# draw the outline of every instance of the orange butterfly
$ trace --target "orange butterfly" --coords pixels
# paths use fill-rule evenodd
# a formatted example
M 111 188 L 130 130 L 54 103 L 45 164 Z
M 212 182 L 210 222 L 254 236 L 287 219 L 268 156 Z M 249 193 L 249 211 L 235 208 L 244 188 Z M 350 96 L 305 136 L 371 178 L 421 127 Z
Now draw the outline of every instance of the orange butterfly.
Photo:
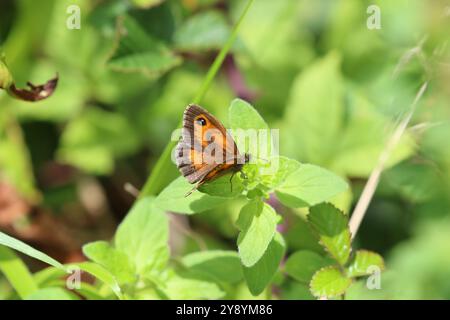
M 182 175 L 192 184 L 196 183 L 195 187 L 189 192 L 185 196 L 189 195 L 199 187 L 206 182 L 211 181 L 227 173 L 232 172 L 231 180 L 236 172 L 240 171 L 245 163 L 250 162 L 250 156 L 246 153 L 242 155 L 239 152 L 235 142 L 231 136 L 217 118 L 199 106 L 194 104 L 190 104 L 186 108 L 183 115 L 183 122 L 182 135 L 176 149 L 176 163 Z

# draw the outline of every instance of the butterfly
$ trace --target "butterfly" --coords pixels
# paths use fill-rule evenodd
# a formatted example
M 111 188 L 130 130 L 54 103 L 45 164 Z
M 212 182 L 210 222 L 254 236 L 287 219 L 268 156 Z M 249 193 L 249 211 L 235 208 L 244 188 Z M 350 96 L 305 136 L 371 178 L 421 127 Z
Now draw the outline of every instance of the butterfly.
M 183 115 L 183 124 L 181 137 L 175 150 L 175 162 L 182 175 L 192 184 L 196 184 L 192 190 L 184 196 L 188 196 L 202 185 L 207 182 L 213 181 L 219 177 L 231 172 L 230 184 L 235 173 L 241 171 L 244 165 L 250 161 L 250 155 L 246 153 L 240 154 L 238 149 L 234 140 L 219 120 L 200 106 L 193 104 L 189 104 L 186 108 Z

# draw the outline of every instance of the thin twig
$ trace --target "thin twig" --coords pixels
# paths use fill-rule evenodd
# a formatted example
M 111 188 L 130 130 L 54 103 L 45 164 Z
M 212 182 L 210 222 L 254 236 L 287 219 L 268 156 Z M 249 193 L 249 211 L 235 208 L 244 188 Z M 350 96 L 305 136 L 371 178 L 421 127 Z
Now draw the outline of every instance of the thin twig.
M 394 78 L 394 79 L 398 77 L 400 73 L 411 60 L 416 56 L 418 57 L 423 66 L 425 70 L 428 70 L 428 67 L 426 61 L 423 57 L 423 51 L 422 49 L 424 44 L 428 38 L 428 34 L 419 41 L 418 45 L 406 51 L 400 59 L 395 68 L 392 74 L 392 78 Z
M 388 141 L 384 149 L 379 158 L 377 165 L 372 172 L 365 186 L 351 217 L 349 225 L 352 238 L 354 238 L 358 230 L 362 220 L 373 197 L 375 191 L 378 185 L 380 176 L 385 167 L 387 160 L 399 142 L 409 123 L 415 111 L 418 102 L 427 88 L 428 82 L 425 82 L 421 87 L 409 109 L 409 111 L 396 128 L 393 134 Z

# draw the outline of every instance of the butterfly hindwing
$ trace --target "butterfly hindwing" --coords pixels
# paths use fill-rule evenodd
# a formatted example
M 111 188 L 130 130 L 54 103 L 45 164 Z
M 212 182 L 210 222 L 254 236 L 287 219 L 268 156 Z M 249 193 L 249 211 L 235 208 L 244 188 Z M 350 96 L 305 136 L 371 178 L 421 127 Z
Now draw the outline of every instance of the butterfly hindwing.
M 190 148 L 191 145 L 184 142 L 180 142 L 177 147 L 176 152 L 176 162 L 177 166 L 184 177 L 186 177 L 189 183 L 194 183 L 198 182 L 204 178 L 210 171 L 214 169 L 214 165 L 205 163 L 197 164 L 192 163 L 191 159 L 193 158 L 192 155 L 193 152 L 201 153 L 201 150 L 195 150 Z M 185 152 L 186 154 L 182 153 Z

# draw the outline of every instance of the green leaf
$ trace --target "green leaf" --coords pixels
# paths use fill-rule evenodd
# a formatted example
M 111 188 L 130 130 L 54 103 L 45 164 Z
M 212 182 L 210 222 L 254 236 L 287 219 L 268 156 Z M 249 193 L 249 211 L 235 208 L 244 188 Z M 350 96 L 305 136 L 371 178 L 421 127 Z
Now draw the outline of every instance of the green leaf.
M 282 184 L 276 188 L 276 195 L 281 202 L 287 206 L 292 207 L 308 207 L 328 200 L 344 191 L 349 187 L 343 179 L 329 171 L 317 166 L 308 164 L 301 164 L 299 168 L 288 176 Z
M 51 287 L 47 288 L 44 288 L 32 293 L 26 297 L 26 300 L 80 300 L 80 299 L 77 295 L 62 288 L 56 287 Z
M 384 269 L 384 261 L 382 257 L 377 253 L 365 250 L 358 250 L 355 255 L 350 264 L 347 268 L 347 277 L 355 277 L 364 276 L 372 274 L 373 270 L 372 268 L 377 267 L 380 271 Z
M 44 253 L 33 248 L 25 243 L 10 236 L 4 233 L 0 232 L 0 244 L 11 248 L 16 250 L 24 254 L 39 260 L 62 270 L 66 270 L 64 266 L 60 263 L 54 259 Z
M 341 272 L 338 267 L 333 266 L 329 266 L 321 269 L 314 274 L 310 283 L 310 289 L 313 295 L 317 297 L 326 297 L 331 298 L 336 297 L 343 294 L 350 285 L 351 285 L 352 281 L 351 279 L 344 276 Z
M 343 124 L 344 115 L 343 94 L 343 81 L 340 72 L 341 57 L 333 51 L 324 58 L 319 60 L 301 72 L 293 84 L 284 118 L 287 124 L 288 130 L 287 139 L 291 140 L 286 150 L 287 154 L 304 161 L 325 165 L 334 156 L 340 131 Z
M 38 286 L 36 282 L 27 267 L 23 262 L 13 251 L 6 247 L 0 245 L 0 270 L 11 285 L 22 299 L 29 295 L 38 290 Z
M 80 270 L 84 271 L 90 274 L 104 283 L 110 288 L 119 299 L 122 299 L 123 297 L 120 286 L 113 275 L 106 269 L 102 266 L 96 263 L 90 262 L 83 262 L 81 263 L 77 263 L 66 265 L 67 268 L 73 272 Z
M 231 181 L 231 172 L 210 182 L 203 184 L 199 189 L 200 192 L 205 193 L 211 196 L 227 198 L 233 198 L 241 195 L 244 189 L 244 186 L 241 178 L 239 178 L 239 173 L 234 174 Z
M 131 283 L 135 281 L 135 274 L 132 265 L 129 260 L 128 256 L 124 253 L 114 248 L 108 243 L 105 241 L 97 241 L 95 242 L 89 243 L 83 246 L 83 252 L 86 257 L 95 262 L 101 265 L 111 272 L 116 278 L 119 284 L 126 283 Z
M 210 282 L 194 279 L 186 278 L 176 274 L 172 274 L 166 282 L 166 287 L 162 290 L 167 295 L 169 299 L 176 300 L 206 299 L 218 299 L 223 297 L 225 293 L 221 290 L 217 284 Z
M 108 65 L 114 70 L 126 72 L 139 72 L 151 77 L 159 76 L 164 73 L 173 68 L 181 63 L 181 58 L 172 53 L 164 43 L 148 34 L 142 28 L 131 16 L 125 16 L 119 22 L 117 27 L 118 33 L 118 43 L 113 55 L 108 61 Z
M 184 267 L 188 269 L 191 272 L 206 275 L 215 281 L 230 283 L 237 283 L 243 278 L 242 269 L 238 254 L 234 251 L 210 250 L 211 251 L 194 252 L 183 257 L 181 261 Z
M 115 237 L 115 243 L 117 249 L 126 253 L 139 274 L 154 270 L 161 270 L 166 264 L 169 258 L 168 237 L 168 219 L 164 211 L 156 207 L 153 198 L 146 197 L 137 201 L 118 228 Z
M 45 287 L 51 286 L 53 284 L 61 280 L 63 277 L 67 276 L 67 272 L 57 268 L 50 266 L 33 274 L 34 279 L 40 288 Z
M 281 156 L 270 159 L 271 163 L 275 162 L 277 167 L 275 173 L 267 175 L 262 177 L 262 181 L 264 185 L 265 185 L 270 189 L 275 189 L 282 185 L 289 175 L 296 171 L 300 168 L 301 164 L 296 160 Z
M 234 99 L 229 108 L 228 115 L 231 132 L 238 149 L 241 153 L 245 152 L 251 154 L 251 163 L 259 162 L 260 158 L 267 160 L 271 157 L 273 150 L 271 133 L 267 124 L 261 116 L 252 105 L 245 101 L 240 99 Z
M 180 26 L 177 29 L 174 36 L 174 44 L 177 49 L 187 51 L 202 51 L 215 49 L 217 50 L 222 48 L 230 35 L 230 28 L 223 14 L 219 11 L 205 11 L 207 12 L 202 12 L 195 15 L 190 18 Z
M 191 214 L 205 211 L 223 204 L 227 199 L 223 197 L 212 196 L 197 190 L 188 196 L 186 197 L 187 193 L 192 190 L 193 185 L 188 183 L 185 177 L 179 177 L 170 183 L 157 197 L 155 201 L 156 206 L 164 210 L 179 213 Z M 221 180 L 217 184 L 213 184 L 205 189 L 213 193 L 218 192 L 218 188 L 228 178 L 224 177 L 225 180 Z M 228 184 L 227 189 L 230 188 L 229 183 Z M 222 194 L 227 193 L 224 190 Z
M 285 271 L 288 275 L 301 282 L 308 284 L 316 271 L 324 267 L 332 264 L 332 261 L 322 256 L 315 252 L 306 250 L 302 250 L 294 253 L 290 255 L 285 265 Z
M 279 218 L 272 207 L 258 199 L 256 199 L 248 203 L 241 209 L 238 220 L 236 223 L 240 231 L 237 241 L 239 251 L 239 255 L 244 266 L 249 267 L 253 266 L 263 255 L 275 234 L 277 222 Z
M 264 254 L 252 267 L 243 267 L 244 276 L 249 289 L 252 295 L 256 296 L 263 292 L 267 285 L 271 282 L 277 271 L 285 252 L 285 242 L 282 236 L 278 233 L 276 233 Z
M 351 243 L 350 232 L 348 226 L 348 217 L 332 205 L 328 203 L 323 203 L 310 208 L 310 212 L 308 216 L 308 220 L 312 227 L 319 237 L 321 244 L 327 251 L 340 265 L 344 265 L 347 261 L 349 257 L 351 249 Z
M 234 99 L 231 104 L 229 110 L 229 124 L 231 129 L 269 129 L 268 125 L 254 107 L 247 102 L 241 99 Z

